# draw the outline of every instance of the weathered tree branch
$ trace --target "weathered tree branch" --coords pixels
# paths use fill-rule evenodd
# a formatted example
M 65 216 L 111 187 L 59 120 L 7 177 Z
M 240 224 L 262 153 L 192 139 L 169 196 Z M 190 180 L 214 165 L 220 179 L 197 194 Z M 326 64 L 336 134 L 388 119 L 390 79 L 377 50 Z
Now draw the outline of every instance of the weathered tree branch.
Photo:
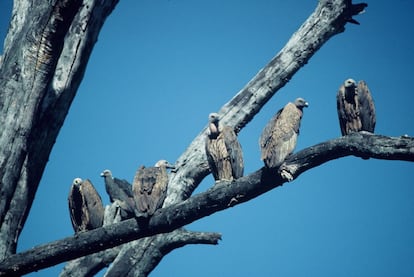
M 140 238 L 152 236 L 156 234 L 170 232 L 203 217 L 250 200 L 274 188 L 282 185 L 286 181 L 281 178 L 276 169 L 272 170 L 263 168 L 251 174 L 232 182 L 222 182 L 207 191 L 191 197 L 186 200 L 162 209 L 153 215 L 147 225 L 139 224 L 134 218 L 115 224 L 90 231 L 79 233 L 71 237 L 35 247 L 30 250 L 10 256 L 0 263 L 0 277 L 9 274 L 22 274 L 45 268 L 69 260 L 107 249 Z M 307 148 L 292 155 L 285 162 L 287 168 L 292 169 L 291 173 L 295 178 L 305 171 L 334 159 L 351 155 L 360 157 L 393 160 L 414 161 L 414 137 L 390 137 L 361 132 L 324 142 Z
M 53 145 L 84 74 L 89 57 L 102 25 L 116 4 L 117 0 L 100 1 L 90 0 L 80 0 L 30 1 L 14 1 L 10 27 L 5 42 L 4 52 L 0 69 L 0 146 L 0 194 L 2 198 L 0 205 L 0 259 L 15 252 L 17 240 L 29 211 L 41 177 Z
M 163 236 L 160 235 L 147 238 L 143 238 L 145 247 L 138 247 L 143 242 L 140 240 L 136 240 L 129 243 L 131 247 L 126 247 L 118 246 L 73 260 L 66 264 L 59 276 L 62 277 L 68 276 L 75 277 L 93 276 L 101 270 L 114 262 L 105 276 L 126 276 L 133 273 L 133 276 L 147 276 L 144 274 L 152 271 L 166 254 L 177 248 L 182 247 L 188 244 L 209 244 L 216 245 L 221 238 L 221 235 L 217 233 L 197 232 L 193 232 L 182 229 L 178 229 Z M 115 202 L 105 208 L 105 215 L 104 226 L 108 226 L 120 222 L 121 218 L 118 204 Z M 139 261 L 143 266 L 138 268 L 131 267 Z M 128 260 L 119 257 L 129 256 Z
M 216 245 L 221 238 L 221 235 L 217 233 L 201 232 L 194 232 L 181 229 L 177 229 L 170 233 L 144 238 L 145 242 L 143 244 L 141 240 L 136 240 L 130 243 L 130 247 L 123 247 L 119 256 L 115 259 L 110 269 L 106 272 L 106 277 L 129 276 L 147 276 L 158 264 L 166 254 L 177 248 L 190 244 L 207 244 Z M 139 267 L 133 265 L 137 264 L 143 265 Z M 125 259 L 122 257 L 129 257 L 129 259 Z M 147 247 L 142 247 L 143 245 Z
M 118 246 L 99 252 L 72 260 L 67 263 L 59 275 L 61 277 L 76 277 L 93 276 L 105 267 L 108 267 L 116 257 L 123 246 Z M 112 225 L 121 221 L 121 218 L 119 205 L 116 200 L 114 203 L 105 207 L 104 222 L 104 226 Z
M 149 240 L 146 248 L 137 246 L 142 242 L 138 240 L 131 242 L 131 247 L 127 248 L 123 248 L 115 247 L 74 260 L 66 264 L 59 276 L 62 277 L 66 276 L 77 277 L 92 276 L 111 263 L 114 262 L 111 266 L 111 270 L 106 274 L 107 277 L 114 276 L 147 276 L 158 264 L 165 255 L 177 248 L 190 244 L 207 244 L 216 245 L 221 238 L 221 235 L 217 233 L 201 232 L 193 232 L 182 229 L 178 229 L 161 237 L 160 235 L 144 238 L 144 240 Z M 139 261 L 144 266 L 137 268 L 132 267 Z M 116 257 L 123 257 L 126 255 L 131 259 L 116 259 Z M 118 255 L 120 251 L 129 251 L 125 254 Z

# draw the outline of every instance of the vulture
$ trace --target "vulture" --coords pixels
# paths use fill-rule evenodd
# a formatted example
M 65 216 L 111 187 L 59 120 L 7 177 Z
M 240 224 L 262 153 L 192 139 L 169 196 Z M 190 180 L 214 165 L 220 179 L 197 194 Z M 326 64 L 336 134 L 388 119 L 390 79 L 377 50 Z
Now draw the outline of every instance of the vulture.
M 371 94 L 365 82 L 360 80 L 358 84 L 352 79 L 347 79 L 341 86 L 337 94 L 337 111 L 342 135 L 347 135 L 353 132 L 366 131 L 373 133 L 376 124 L 375 107 Z
M 100 195 L 98 193 L 92 184 L 88 179 L 81 181 L 83 180 L 79 178 L 75 178 L 71 186 L 68 198 L 69 209 L 72 225 L 75 232 L 90 230 L 101 227 L 103 225 L 104 213 L 104 209 Z
M 111 202 L 117 201 L 121 209 L 121 214 L 122 218 L 128 217 L 128 214 L 133 214 L 134 212 L 135 203 L 134 201 L 131 184 L 127 181 L 123 179 L 114 178 L 110 170 L 106 169 L 100 174 L 104 179 L 106 192 L 108 193 Z
M 160 160 L 152 167 L 147 167 L 142 166 L 138 168 L 133 181 L 132 189 L 137 210 L 136 216 L 143 215 L 150 216 L 154 214 L 157 209 L 161 208 L 166 196 L 167 189 L 168 183 L 168 177 L 167 168 L 175 168 L 165 160 Z
M 216 181 L 225 180 L 230 181 L 242 177 L 244 172 L 243 155 L 241 147 L 236 134 L 233 128 L 228 126 L 221 126 L 219 116 L 216 112 L 209 114 L 209 133 L 206 139 L 205 148 L 206 153 L 209 166 L 214 178 Z
M 292 153 L 295 147 L 299 133 L 300 124 L 303 113 L 303 108 L 308 107 L 308 103 L 302 98 L 297 98 L 293 103 L 289 102 L 285 107 L 279 110 L 268 123 L 262 133 L 259 142 L 261 150 L 261 158 L 264 162 L 265 166 L 269 168 L 275 168 L 280 166 L 288 155 Z

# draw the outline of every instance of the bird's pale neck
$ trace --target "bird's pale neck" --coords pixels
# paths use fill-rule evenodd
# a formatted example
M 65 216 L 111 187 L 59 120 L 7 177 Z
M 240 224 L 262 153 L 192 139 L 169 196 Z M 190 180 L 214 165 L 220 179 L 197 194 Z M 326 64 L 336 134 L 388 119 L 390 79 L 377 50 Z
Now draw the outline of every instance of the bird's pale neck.
M 217 137 L 219 133 L 219 131 L 218 122 L 211 122 L 209 123 L 210 137 Z

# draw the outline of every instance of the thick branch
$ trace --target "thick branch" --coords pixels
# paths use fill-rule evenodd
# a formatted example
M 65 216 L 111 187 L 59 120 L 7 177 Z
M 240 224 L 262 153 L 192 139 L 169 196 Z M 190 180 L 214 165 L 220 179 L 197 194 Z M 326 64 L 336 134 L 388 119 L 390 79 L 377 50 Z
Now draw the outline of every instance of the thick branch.
M 164 256 L 173 250 L 189 244 L 205 244 L 216 245 L 221 238 L 221 235 L 217 233 L 187 231 L 183 229 L 177 229 L 170 233 L 154 236 L 131 242 L 129 247 L 124 247 L 107 272 L 105 277 L 130 276 L 146 276 L 157 266 Z M 141 266 L 133 266 L 137 264 Z M 127 259 L 124 257 L 130 257 Z
M 396 138 L 386 136 L 378 135 L 363 131 L 318 144 L 312 147 L 307 148 L 287 158 L 284 166 L 295 178 L 305 171 L 332 160 L 351 155 L 365 159 L 370 158 L 389 160 L 393 160 L 414 161 L 414 148 L 413 137 L 403 136 Z
M 232 182 L 223 182 L 206 191 L 177 204 L 169 206 L 158 211 L 147 224 L 140 224 L 134 219 L 127 220 L 116 224 L 104 227 L 36 247 L 24 252 L 13 255 L 2 261 L 0 265 L 0 276 L 12 273 L 23 274 L 51 266 L 62 262 L 110 248 L 133 240 L 158 234 L 172 231 L 201 218 L 250 200 L 278 186 L 282 185 L 285 181 L 273 170 L 262 168 L 256 172 Z M 389 160 L 395 160 L 414 161 L 414 137 L 389 137 L 367 133 L 356 133 L 350 135 L 331 140 L 305 149 L 290 156 L 286 163 L 286 167 L 295 169 L 291 172 L 295 178 L 303 172 L 333 159 L 350 155 Z
M 69 276 L 72 277 L 76 277 L 93 276 L 101 270 L 111 264 L 118 254 L 122 247 L 122 246 L 112 248 L 99 252 L 72 260 L 67 263 L 59 275 L 61 277 Z M 105 207 L 104 224 L 102 225 L 107 226 L 120 222 L 122 218 L 121 219 L 119 204 L 115 202 Z
M 216 245 L 221 238 L 221 235 L 217 233 L 199 232 L 193 232 L 182 229 L 178 229 L 170 233 L 137 240 L 131 242 L 122 246 L 129 246 L 125 247 L 118 246 L 73 260 L 67 263 L 59 276 L 62 277 L 68 276 L 73 277 L 93 276 L 101 270 L 113 263 L 106 274 L 107 277 L 112 276 L 126 276 L 132 272 L 134 276 L 148 276 L 143 274 L 148 273 L 154 269 L 165 255 L 177 248 L 182 247 L 188 244 L 209 244 Z M 107 206 L 105 210 L 105 214 L 104 227 L 121 221 L 119 206 L 116 202 L 111 205 Z M 138 268 L 132 269 L 132 266 L 139 262 L 143 265 Z
M 147 276 L 158 264 L 164 256 L 173 250 L 189 244 L 205 244 L 216 245 L 221 238 L 221 235 L 217 233 L 201 232 L 195 232 L 187 231 L 183 229 L 179 229 L 161 236 L 155 236 L 131 242 L 131 247 L 123 248 L 116 247 L 100 252 L 89 255 L 69 262 L 58 276 L 63 277 L 67 276 L 74 277 L 92 276 L 108 265 L 114 262 L 108 271 L 105 276 L 127 276 L 128 274 L 132 276 Z M 139 262 L 144 266 L 141 267 L 132 267 Z M 127 259 L 119 259 L 119 257 L 130 257 Z M 149 241 L 143 244 L 143 240 Z

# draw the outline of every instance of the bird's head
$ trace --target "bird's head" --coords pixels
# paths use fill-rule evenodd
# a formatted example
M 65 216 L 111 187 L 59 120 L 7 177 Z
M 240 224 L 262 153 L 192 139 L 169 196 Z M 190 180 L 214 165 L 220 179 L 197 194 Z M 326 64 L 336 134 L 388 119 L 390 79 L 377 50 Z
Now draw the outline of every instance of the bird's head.
M 210 113 L 209 116 L 209 125 L 210 135 L 209 133 L 210 138 L 214 138 L 218 136 L 219 132 L 219 122 L 220 118 L 218 113 Z
M 294 104 L 295 104 L 297 108 L 302 109 L 304 108 L 302 107 L 308 107 L 309 105 L 307 101 L 305 99 L 301 98 L 297 98 L 294 102 Z
M 357 84 L 355 80 L 351 78 L 350 78 L 344 81 L 345 95 L 345 96 L 348 100 L 349 101 L 353 101 L 354 96 L 358 94 L 357 88 Z
M 99 175 L 102 177 L 112 177 L 112 174 L 110 170 L 106 169 Z
M 349 88 L 356 88 L 357 86 L 357 84 L 355 80 L 351 78 L 349 78 L 344 81 L 344 86 L 346 89 Z
M 82 183 L 82 179 L 78 177 L 79 178 L 75 178 L 72 183 L 72 185 L 78 186 Z
M 160 161 L 156 162 L 155 167 L 163 167 L 171 169 L 173 169 L 176 167 L 172 164 L 171 164 L 166 160 L 158 160 Z
M 209 123 L 217 123 L 220 119 L 219 114 L 217 113 L 210 113 L 209 116 Z

